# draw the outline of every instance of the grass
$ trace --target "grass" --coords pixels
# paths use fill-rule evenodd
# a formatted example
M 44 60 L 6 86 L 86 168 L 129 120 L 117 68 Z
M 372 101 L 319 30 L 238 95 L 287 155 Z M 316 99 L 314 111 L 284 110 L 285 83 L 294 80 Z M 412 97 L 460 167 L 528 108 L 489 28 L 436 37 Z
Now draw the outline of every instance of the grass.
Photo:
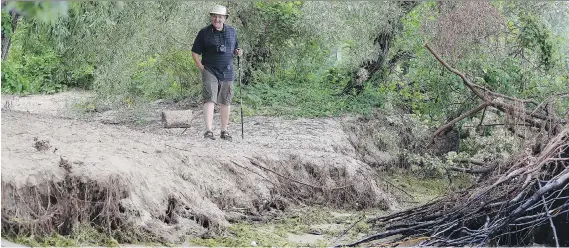
M 390 180 L 395 184 L 414 197 L 414 198 L 418 203 L 423 204 L 428 202 L 451 191 L 459 189 L 464 189 L 470 186 L 472 182 L 468 175 L 460 174 L 451 177 L 452 181 L 452 185 L 448 179 L 428 177 L 422 176 L 412 172 L 400 172 L 393 175 Z
M 107 234 L 103 233 L 88 225 L 82 224 L 75 229 L 71 235 L 64 236 L 55 233 L 48 236 L 21 236 L 13 237 L 7 236 L 3 238 L 15 243 L 33 247 L 66 247 L 89 246 L 95 246 L 118 247 L 119 243 Z
M 375 108 L 380 107 L 384 99 L 382 95 L 377 88 L 367 87 L 362 94 L 357 96 L 351 95 L 339 95 L 342 89 L 337 86 L 330 86 L 324 82 L 315 81 L 308 83 L 303 82 L 293 83 L 260 83 L 253 85 L 243 87 L 243 102 L 245 115 L 277 116 L 287 118 L 297 118 L 302 117 L 306 118 L 329 117 L 338 116 L 344 113 L 352 113 L 366 115 L 371 114 Z M 235 92 L 239 92 L 238 88 Z
M 191 244 L 210 247 L 217 246 L 233 247 L 240 246 L 250 246 L 254 240 L 258 246 L 329 246 L 334 244 L 330 243 L 341 233 L 364 215 L 364 213 L 354 212 L 347 212 L 343 213 L 336 210 L 333 211 L 339 214 L 334 215 L 332 209 L 316 207 L 311 207 L 294 210 L 289 214 L 264 223 L 241 223 L 235 224 L 229 227 L 228 234 L 224 237 L 220 237 L 205 239 L 196 238 L 191 240 Z M 371 226 L 364 221 L 359 221 L 345 236 L 351 239 L 355 239 L 363 234 L 371 232 Z M 306 235 L 310 236 L 309 232 L 318 230 L 323 234 L 310 237 L 317 238 L 314 242 L 308 242 L 289 239 L 289 235 L 293 234 L 301 236 Z M 319 225 L 329 225 L 336 224 L 342 228 L 317 230 Z

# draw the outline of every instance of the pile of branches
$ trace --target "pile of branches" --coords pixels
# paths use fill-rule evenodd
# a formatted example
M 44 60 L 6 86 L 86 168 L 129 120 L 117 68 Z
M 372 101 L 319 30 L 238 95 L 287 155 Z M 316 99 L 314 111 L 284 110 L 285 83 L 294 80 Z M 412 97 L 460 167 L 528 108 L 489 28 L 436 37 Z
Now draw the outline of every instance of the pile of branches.
M 528 148 L 505 163 L 490 165 L 482 169 L 464 171 L 480 175 L 478 182 L 468 189 L 445 196 L 431 203 L 387 216 L 367 220 L 376 227 L 380 227 L 383 231 L 346 245 L 353 246 L 390 237 L 396 237 L 384 245 L 393 246 L 403 243 L 422 246 L 489 246 L 500 245 L 513 246 L 530 245 L 532 242 L 560 246 L 569 246 L 569 238 L 559 234 L 569 227 L 569 126 L 566 119 L 558 117 L 552 109 L 550 100 L 539 103 L 498 94 L 471 82 L 464 74 L 448 65 L 429 45 L 424 45 L 443 66 L 459 76 L 481 103 L 478 107 L 460 116 L 437 130 L 429 142 L 431 142 L 454 126 L 457 122 L 487 108 L 493 108 L 519 121 L 515 124 L 543 134 Z M 516 128 L 510 130 L 515 133 Z

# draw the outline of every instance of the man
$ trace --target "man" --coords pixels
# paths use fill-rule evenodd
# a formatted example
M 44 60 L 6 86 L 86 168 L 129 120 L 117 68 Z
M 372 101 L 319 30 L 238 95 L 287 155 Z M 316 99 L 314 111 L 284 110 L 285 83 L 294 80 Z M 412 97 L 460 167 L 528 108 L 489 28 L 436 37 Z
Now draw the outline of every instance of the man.
M 220 108 L 221 128 L 220 138 L 231 141 L 232 137 L 227 130 L 229 122 L 229 115 L 231 102 L 233 97 L 234 88 L 233 55 L 241 56 L 243 52 L 238 46 L 237 33 L 234 28 L 224 23 L 229 16 L 226 7 L 219 5 L 215 5 L 210 13 L 211 20 L 211 24 L 201 29 L 195 39 L 192 49 L 192 56 L 195 63 L 202 73 L 203 85 L 203 94 L 204 102 L 203 109 L 206 132 L 204 134 L 204 138 L 215 140 L 212 130 L 212 126 L 215 104 L 219 104 Z M 202 60 L 200 61 L 199 55 L 202 55 Z

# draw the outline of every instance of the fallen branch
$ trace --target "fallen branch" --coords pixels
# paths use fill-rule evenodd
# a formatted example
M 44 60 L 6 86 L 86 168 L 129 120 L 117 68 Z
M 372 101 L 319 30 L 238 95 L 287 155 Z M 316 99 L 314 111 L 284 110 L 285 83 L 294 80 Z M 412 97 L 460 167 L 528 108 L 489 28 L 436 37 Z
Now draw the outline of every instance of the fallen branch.
M 556 244 L 556 247 L 560 247 L 558 238 L 556 229 L 554 223 L 550 214 L 550 212 L 549 208 L 546 203 L 545 198 L 546 197 L 542 196 L 542 200 L 545 210 L 546 215 L 549 220 L 555 240 Z M 542 188 L 540 183 L 538 181 L 538 185 L 540 189 Z
M 490 172 L 493 169 L 491 168 L 470 169 L 468 168 L 452 167 L 453 166 L 449 167 L 449 170 L 457 171 L 466 173 L 475 174 L 482 174 Z
M 338 239 L 340 239 L 342 237 L 358 223 L 362 221 L 364 218 L 364 216 L 361 216 L 356 222 L 352 223 L 352 225 L 346 229 L 339 235 L 338 235 L 332 243 L 336 243 Z
M 466 118 L 476 113 L 485 108 L 490 104 L 486 102 L 484 102 L 476 108 L 469 111 L 456 118 L 450 122 L 445 125 L 441 127 L 436 131 L 434 133 L 430 139 L 429 144 L 433 144 L 436 137 L 443 132 L 448 129 L 452 128 L 455 124 L 461 120 Z
M 423 44 L 439 62 L 445 67 L 449 70 L 457 75 L 463 80 L 463 84 L 469 88 L 473 93 L 485 102 L 489 102 L 491 100 L 486 98 L 487 97 L 477 90 L 475 84 L 471 83 L 466 77 L 465 75 L 456 69 L 452 67 L 445 61 L 430 47 L 428 43 Z
M 415 199 L 413 195 L 410 194 L 401 188 L 389 181 L 390 180 L 385 179 L 384 181 L 388 183 L 390 185 L 394 187 L 402 192 L 413 199 L 413 200 Z
M 484 88 L 469 81 L 463 73 L 452 67 L 444 60 L 432 49 L 428 43 L 423 44 L 437 60 L 446 68 L 457 75 L 463 80 L 463 84 L 468 87 L 471 91 L 483 101 L 483 104 L 487 104 L 505 112 L 519 113 L 515 116 L 521 119 L 525 122 L 531 124 L 532 126 L 541 128 L 542 124 L 528 117 L 536 118 L 542 120 L 548 120 L 549 118 L 545 116 L 535 113 L 535 111 L 529 111 L 522 109 L 517 108 L 513 105 L 505 103 L 501 101 L 497 101 L 493 98 L 497 97 L 506 98 L 512 98 L 487 90 L 484 94 L 476 88 Z M 472 115 L 478 111 L 471 113 Z M 488 95 L 493 96 L 488 98 Z M 520 102 L 522 100 L 516 99 Z
M 347 246 L 351 247 L 364 243 L 374 240 L 376 240 L 387 237 L 412 231 L 419 229 L 424 228 L 435 226 L 435 225 L 440 223 L 440 221 L 430 221 L 432 222 L 428 222 L 416 225 L 411 227 L 394 230 L 385 231 L 385 232 L 369 236 L 362 239 L 346 245 Z
M 476 87 L 479 88 L 492 95 L 513 101 L 517 102 L 526 103 L 532 103 L 536 105 L 538 105 L 539 104 L 535 101 L 530 99 L 520 99 L 513 97 L 509 96 L 494 92 L 482 86 L 477 84 L 472 84 Z
M 455 159 L 454 161 L 460 163 L 468 163 L 480 166 L 484 166 L 485 164 L 484 162 L 477 160 L 471 159 L 467 159 L 457 158 L 459 159 Z

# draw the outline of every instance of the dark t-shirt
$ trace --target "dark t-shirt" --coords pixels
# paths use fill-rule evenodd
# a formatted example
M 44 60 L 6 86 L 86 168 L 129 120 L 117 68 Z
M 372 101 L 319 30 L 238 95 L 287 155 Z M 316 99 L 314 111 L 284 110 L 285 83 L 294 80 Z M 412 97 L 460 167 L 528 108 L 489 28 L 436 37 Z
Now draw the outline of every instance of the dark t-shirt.
M 222 31 L 218 31 L 211 25 L 206 26 L 198 32 L 192 47 L 192 52 L 202 55 L 202 63 L 205 69 L 211 72 L 220 81 L 234 81 L 233 62 L 233 53 L 234 49 L 238 48 L 237 33 L 233 27 L 224 24 Z M 219 52 L 219 45 L 225 45 L 225 52 Z

